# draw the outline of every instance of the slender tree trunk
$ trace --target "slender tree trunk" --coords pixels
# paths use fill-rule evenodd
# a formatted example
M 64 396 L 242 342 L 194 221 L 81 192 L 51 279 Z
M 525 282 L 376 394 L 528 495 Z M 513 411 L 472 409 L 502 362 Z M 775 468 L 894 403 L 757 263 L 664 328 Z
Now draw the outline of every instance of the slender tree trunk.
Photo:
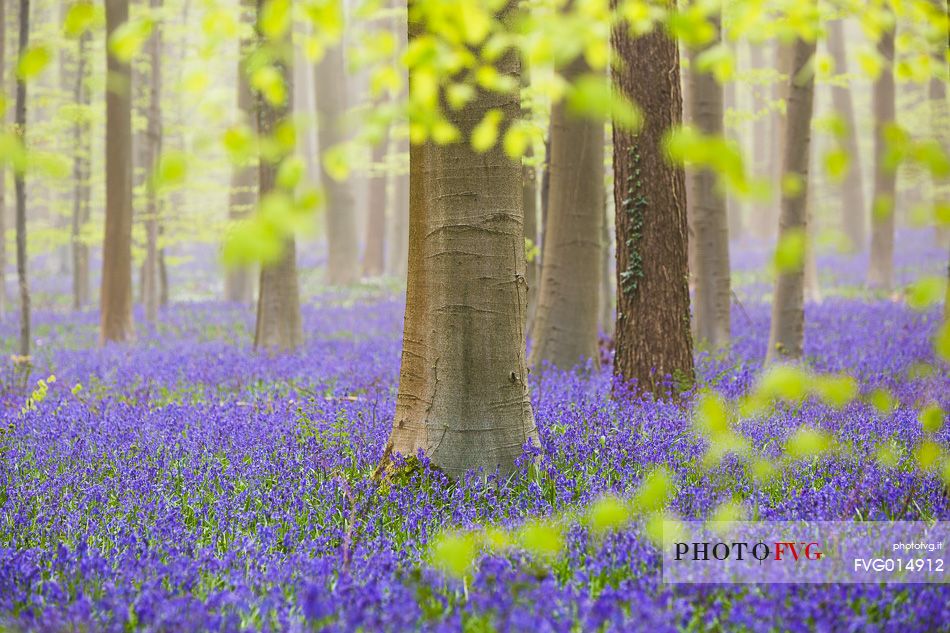
M 612 32 L 612 42 L 617 63 L 614 67 L 614 82 L 622 92 L 640 106 L 644 116 L 643 127 L 636 134 L 614 126 L 614 188 L 617 255 L 617 312 L 615 361 L 614 372 L 618 385 L 636 380 L 638 389 L 659 392 L 668 375 L 677 391 L 694 383 L 694 371 L 690 327 L 685 176 L 682 168 L 669 165 L 662 144 L 665 133 L 682 122 L 682 102 L 679 55 L 676 43 L 660 30 L 641 37 L 633 37 L 623 23 Z
M 296 246 L 293 236 L 286 238 L 281 256 L 277 262 L 261 266 L 254 348 L 261 349 L 291 351 L 302 345 L 303 338 L 296 259 Z M 287 50 L 286 61 L 277 63 L 287 92 L 283 105 L 275 106 L 259 93 L 256 98 L 257 128 L 262 138 L 268 138 L 279 123 L 290 115 L 292 101 L 292 54 L 287 37 L 283 41 L 270 43 L 284 46 Z M 262 198 L 274 190 L 279 165 L 262 157 L 259 163 L 259 185 Z M 263 8 L 269 0 L 257 0 L 257 17 L 259 25 Z
M 770 141 L 774 132 L 771 128 L 774 115 L 770 113 L 770 97 L 763 86 L 754 86 L 753 106 L 755 113 L 752 132 L 752 150 L 754 169 L 758 177 L 763 177 L 770 173 L 771 150 Z M 753 205 L 750 218 L 750 225 L 752 233 L 761 240 L 768 240 L 774 236 L 775 224 L 772 219 L 771 204 L 768 200 Z M 770 66 L 766 59 L 766 47 L 761 44 L 750 44 L 751 68 L 756 71 L 761 71 Z
M 600 327 L 607 337 L 613 337 L 616 318 L 616 313 L 614 305 L 614 296 L 615 288 L 613 272 L 611 266 L 611 259 L 613 254 L 611 248 L 611 236 L 613 227 L 610 221 L 605 198 L 603 208 L 603 219 L 601 225 L 601 256 Z
M 708 169 L 693 169 L 689 196 L 693 210 L 693 230 L 691 234 L 695 245 L 695 330 L 697 341 L 718 348 L 728 344 L 730 337 L 730 306 L 731 300 L 728 213 L 726 199 L 716 190 L 716 174 Z M 692 64 L 690 71 L 691 86 L 689 92 L 695 125 L 706 134 L 722 135 L 724 131 L 723 108 L 723 89 L 712 74 L 698 72 Z M 722 39 L 718 36 L 710 45 L 717 45 Z M 717 35 L 720 30 L 718 18 L 715 23 Z
M 144 277 L 143 290 L 146 320 L 153 324 L 157 322 L 160 301 L 159 290 L 158 249 L 158 229 L 161 204 L 152 176 L 161 152 L 162 144 L 161 83 L 162 79 L 161 66 L 162 42 L 161 22 L 155 26 L 148 44 L 150 65 L 150 80 L 148 94 L 147 142 L 146 185 L 147 202 L 145 222 L 146 236 L 146 256 L 144 264 Z M 150 7 L 154 10 L 162 8 L 162 0 L 150 0 Z
M 860 251 L 865 248 L 867 239 L 866 215 L 867 209 L 863 189 L 861 161 L 851 88 L 832 84 L 831 91 L 834 110 L 843 118 L 846 128 L 845 148 L 851 159 L 849 168 L 841 187 L 842 227 L 854 248 Z M 848 72 L 844 27 L 844 20 L 835 20 L 830 23 L 827 41 L 828 50 L 834 61 L 836 73 L 840 75 Z
M 723 94 L 723 132 L 725 136 L 741 147 L 742 142 L 741 135 L 741 125 L 735 123 L 735 117 L 732 118 L 732 125 L 727 125 L 729 112 L 738 110 L 739 100 L 737 80 L 731 79 L 722 86 Z M 744 226 L 743 220 L 744 210 L 744 203 L 733 195 L 728 195 L 725 200 L 728 222 L 727 227 L 729 240 L 735 240 L 743 236 Z M 731 52 L 738 60 L 739 52 L 735 46 L 730 45 Z
M 782 194 L 779 222 L 779 243 L 796 233 L 803 237 L 807 236 L 807 209 L 810 133 L 814 94 L 814 76 L 803 69 L 815 53 L 816 43 L 797 40 L 792 49 L 785 129 L 784 153 L 782 175 L 796 175 L 801 179 L 803 190 L 796 195 Z M 775 287 L 768 349 L 766 363 L 780 358 L 798 359 L 802 356 L 804 323 L 804 304 L 803 266 L 799 265 L 795 269 L 778 271 Z
M 4 319 L 7 310 L 6 305 L 7 298 L 6 291 L 6 271 L 7 267 L 6 248 L 6 204 L 5 200 L 6 190 L 6 164 L 0 164 L 0 322 Z M 0 89 L 5 90 L 6 39 L 6 0 L 0 0 Z M 0 113 L 0 128 L 6 128 L 6 111 Z
M 366 244 L 363 261 L 363 277 L 377 277 L 383 274 L 385 269 L 386 205 L 387 174 L 383 166 L 387 153 L 389 137 L 388 128 L 384 138 L 373 147 L 371 153 L 372 172 L 367 176 L 368 182 L 366 236 Z
M 787 114 L 787 105 L 789 86 L 789 70 L 792 66 L 791 58 L 793 45 L 785 43 L 781 39 L 776 39 L 774 51 L 774 67 L 779 73 L 779 80 L 772 85 L 772 102 L 785 102 L 785 112 L 780 108 L 773 107 L 771 118 L 770 173 L 775 190 L 767 208 L 767 221 L 769 225 L 769 238 L 776 235 L 775 229 L 780 211 L 782 194 L 781 189 L 783 175 L 785 149 L 784 145 L 786 138 L 785 129 Z
M 526 444 L 538 445 L 538 438 L 528 391 L 525 340 L 526 285 L 525 274 L 523 200 L 521 167 L 498 146 L 480 155 L 467 143 L 473 128 L 490 109 L 498 108 L 509 122 L 520 116 L 517 97 L 480 91 L 465 108 L 447 111 L 448 118 L 462 133 L 463 142 L 440 146 L 431 141 L 410 149 L 410 249 L 402 362 L 394 425 L 381 468 L 387 468 L 391 453 L 412 457 L 421 451 L 438 467 L 454 478 L 474 469 L 512 471 Z M 519 57 L 510 51 L 494 62 L 500 74 L 517 78 L 520 71 Z M 411 24 L 414 38 L 422 25 Z
M 84 114 L 77 121 L 74 127 L 75 152 L 73 169 L 74 185 L 71 240 L 72 254 L 73 294 L 73 306 L 76 311 L 84 308 L 90 301 L 89 261 L 89 249 L 82 236 L 82 229 L 88 223 L 90 215 L 90 146 L 90 126 Z M 91 34 L 87 31 L 80 36 L 77 48 L 77 68 L 74 89 L 74 102 L 84 109 L 89 106 L 89 93 L 86 86 L 88 57 L 88 50 Z
M 537 311 L 538 296 L 540 289 L 540 257 L 537 249 L 539 240 L 538 236 L 537 169 L 533 162 L 534 156 L 533 141 L 528 147 L 522 163 L 522 194 L 525 218 L 524 222 L 526 243 L 533 251 L 526 262 L 526 278 L 528 286 L 527 320 L 529 336 L 533 326 Z M 522 58 L 522 87 L 530 87 L 530 70 L 527 64 L 527 60 Z M 529 122 L 532 118 L 530 104 L 523 102 L 521 106 L 521 118 Z
M 321 180 L 326 196 L 326 207 L 328 254 L 327 282 L 333 285 L 347 285 L 357 282 L 360 274 L 356 218 L 353 195 L 350 181 L 339 181 L 332 177 L 321 160 Z M 315 75 L 316 99 L 320 149 L 322 153 L 345 140 L 346 84 L 344 69 L 344 55 L 342 45 L 336 45 L 327 49 L 323 58 L 317 66 Z
M 604 199 L 603 174 L 604 152 L 604 131 L 601 122 L 570 116 L 564 102 L 554 104 L 550 122 L 550 206 L 545 233 L 545 256 L 541 270 L 541 284 L 535 325 L 532 330 L 533 344 L 530 362 L 533 371 L 539 371 L 545 361 L 560 369 L 568 369 L 590 358 L 598 366 L 599 283 L 601 270 L 601 239 Z M 569 80 L 591 72 L 582 57 L 563 72 Z
M 109 53 L 107 48 L 107 71 L 112 79 L 106 90 L 106 211 L 103 253 L 101 297 L 101 323 L 100 342 L 114 341 L 119 342 L 131 340 L 134 336 L 132 314 L 131 238 L 132 234 L 132 186 L 131 73 L 129 64 L 122 62 Z M 107 38 L 128 20 L 128 0 L 106 0 L 106 20 Z
M 871 217 L 870 265 L 868 273 L 868 286 L 889 291 L 893 288 L 894 279 L 893 262 L 894 240 L 894 204 L 896 189 L 896 171 L 885 164 L 887 148 L 883 130 L 896 119 L 895 88 L 893 70 L 895 33 L 892 29 L 881 34 L 878 50 L 886 65 L 873 85 L 872 105 L 875 131 L 874 144 L 874 192 Z
M 252 213 L 257 201 L 258 173 L 258 165 L 256 157 L 244 163 L 232 167 L 229 196 L 228 219 L 233 222 L 240 221 Z M 237 108 L 241 120 L 256 131 L 256 116 L 254 112 L 254 98 L 244 64 L 244 57 L 254 42 L 247 40 L 240 43 L 239 61 L 237 65 Z M 250 304 L 254 299 L 254 291 L 253 266 L 241 265 L 230 268 L 226 271 L 224 288 L 226 301 Z M 256 0 L 241 0 L 242 21 L 252 22 Z
M 23 359 L 28 359 L 31 352 L 31 322 L 30 298 L 27 274 L 26 188 L 24 171 L 16 171 L 15 176 L 16 218 L 16 254 L 20 304 L 20 331 L 18 353 Z M 26 146 L 27 121 L 26 117 L 27 105 L 27 83 L 19 76 L 16 83 L 15 118 L 16 133 Z M 28 45 L 29 34 L 30 4 L 29 0 L 20 0 L 19 9 L 19 26 L 18 59 L 22 59 Z
M 404 278 L 407 273 L 409 234 L 409 192 L 410 186 L 408 173 L 397 173 L 393 174 L 393 204 L 392 219 L 389 241 L 390 247 L 388 254 L 388 269 L 390 274 L 394 276 Z M 393 139 L 392 150 L 397 156 L 408 156 L 409 152 L 408 138 Z

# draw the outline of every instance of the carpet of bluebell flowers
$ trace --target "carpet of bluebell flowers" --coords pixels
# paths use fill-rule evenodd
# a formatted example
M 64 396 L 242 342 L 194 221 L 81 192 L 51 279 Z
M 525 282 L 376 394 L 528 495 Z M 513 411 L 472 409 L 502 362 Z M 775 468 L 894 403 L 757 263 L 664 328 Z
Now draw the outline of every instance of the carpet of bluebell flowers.
M 950 409 L 950 373 L 934 357 L 931 337 L 940 320 L 939 310 L 913 311 L 898 299 L 832 291 L 849 285 L 849 265 L 830 265 L 826 299 L 806 307 L 806 362 L 818 372 L 848 371 L 866 391 L 886 386 L 899 404 L 889 415 L 858 401 L 839 410 L 812 401 L 743 423 L 743 431 L 761 456 L 775 456 L 782 441 L 804 422 L 831 433 L 851 450 L 803 461 L 782 473 L 779 483 L 761 487 L 739 462 L 728 458 L 707 473 L 697 466 L 703 445 L 691 431 L 689 404 L 645 397 L 624 401 L 610 399 L 610 367 L 533 377 L 532 394 L 542 445 L 538 461 L 506 479 L 476 474 L 456 483 L 421 467 L 392 484 L 371 477 L 387 441 L 397 389 L 403 304 L 398 294 L 381 289 L 316 295 L 303 308 L 307 345 L 292 355 L 255 354 L 249 343 L 253 314 L 247 306 L 195 302 L 172 305 L 153 329 L 139 323 L 136 345 L 96 348 L 97 313 L 42 312 L 37 315 L 35 367 L 25 387 L 9 359 L 0 360 L 0 630 L 25 631 L 284 631 L 661 631 L 700 630 L 937 631 L 950 627 L 950 585 L 678 586 L 661 583 L 659 554 L 636 522 L 616 533 L 596 538 L 580 524 L 568 528 L 561 558 L 541 563 L 517 551 L 483 557 L 467 581 L 449 578 L 426 563 L 427 543 L 442 530 L 489 524 L 512 526 L 588 504 L 605 492 L 628 497 L 652 466 L 667 465 L 675 480 L 671 511 L 684 518 L 704 517 L 722 502 L 738 498 L 753 518 L 839 520 L 950 519 L 950 496 L 938 472 L 920 472 L 906 450 L 895 465 L 884 466 L 873 455 L 882 442 L 911 448 L 922 434 L 916 412 L 930 402 Z M 727 352 L 697 354 L 700 383 L 735 398 L 749 388 L 762 366 L 770 308 L 753 279 L 740 293 L 742 304 L 733 311 L 735 342 Z M 928 260 L 905 254 L 901 273 L 907 282 L 921 269 L 940 269 L 945 255 L 930 250 Z M 38 379 L 56 376 L 32 407 L 25 404 Z M 12 342 L 17 324 L 10 318 L 0 325 L 2 339 Z M 946 427 L 934 437 L 946 450 L 950 437 Z

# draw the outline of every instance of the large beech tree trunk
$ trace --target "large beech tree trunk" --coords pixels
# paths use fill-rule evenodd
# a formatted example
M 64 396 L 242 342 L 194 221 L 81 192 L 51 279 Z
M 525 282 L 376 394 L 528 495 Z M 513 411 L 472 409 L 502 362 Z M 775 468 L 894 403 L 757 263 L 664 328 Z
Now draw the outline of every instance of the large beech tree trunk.
M 346 285 L 357 282 L 360 272 L 355 205 L 349 181 L 339 181 L 332 177 L 321 160 L 321 181 L 326 197 L 326 209 L 328 252 L 327 282 L 332 285 Z M 324 152 L 345 140 L 346 84 L 342 44 L 327 49 L 323 58 L 316 67 L 315 85 L 320 151 Z
M 525 274 L 522 177 L 520 164 L 507 157 L 499 145 L 483 154 L 476 153 L 467 142 L 473 128 L 491 108 L 499 108 L 508 122 L 519 117 L 519 99 L 510 95 L 481 92 L 464 109 L 447 111 L 448 119 L 461 130 L 463 141 L 442 147 L 430 141 L 410 149 L 410 197 L 409 262 L 402 361 L 394 424 L 381 468 L 387 468 L 392 452 L 411 457 L 422 451 L 434 465 L 454 478 L 474 469 L 511 471 L 526 444 L 539 442 L 528 391 L 525 340 L 526 285 Z M 510 52 L 494 62 L 500 73 L 517 78 L 520 70 L 519 58 Z
M 729 249 L 729 219 L 726 199 L 716 191 L 716 174 L 708 169 L 692 169 L 689 196 L 693 211 L 691 236 L 694 241 L 696 267 L 692 274 L 695 281 L 695 300 L 694 315 L 696 341 L 718 348 L 728 344 L 731 335 L 730 314 L 731 295 Z M 724 132 L 723 111 L 723 89 L 712 74 L 700 72 L 691 63 L 689 96 L 694 124 L 705 133 L 720 136 Z M 720 43 L 718 18 L 715 22 L 717 36 L 709 45 L 714 46 Z M 697 51 L 692 57 L 694 61 L 702 51 Z
M 546 361 L 559 369 L 568 369 L 590 358 L 599 366 L 598 342 L 599 302 L 598 298 L 601 267 L 601 227 L 603 220 L 604 190 L 603 186 L 604 132 L 601 122 L 570 116 L 565 102 L 554 104 L 550 122 L 550 206 L 545 227 L 545 256 L 542 263 L 540 292 L 535 324 L 532 330 L 533 343 L 530 365 L 537 372 Z M 591 71 L 582 58 L 563 71 L 566 78 L 575 78 Z
M 291 351 L 302 344 L 303 338 L 296 259 L 295 239 L 291 236 L 285 239 L 279 261 L 261 266 L 254 346 L 258 349 Z M 274 106 L 261 94 L 256 95 L 257 128 L 262 138 L 268 138 L 280 122 L 290 115 L 292 101 L 292 54 L 288 40 L 272 44 L 284 44 L 287 54 L 283 62 L 277 62 L 286 90 L 286 97 L 281 105 Z M 275 189 L 279 164 L 260 157 L 258 175 L 261 198 Z M 263 8 L 269 0 L 257 0 L 257 16 L 259 22 Z
M 614 125 L 614 195 L 616 212 L 617 300 L 616 346 L 614 372 L 618 385 L 636 380 L 638 389 L 657 392 L 669 375 L 678 390 L 694 383 L 694 373 L 689 305 L 686 200 L 684 171 L 667 160 L 663 146 L 664 134 L 682 122 L 682 102 L 679 55 L 676 43 L 660 30 L 638 38 L 631 36 L 625 24 L 619 24 L 612 33 L 612 42 L 617 62 L 614 67 L 614 81 L 618 89 L 640 106 L 644 118 L 642 127 L 636 134 Z
M 832 84 L 831 88 L 832 100 L 834 109 L 845 123 L 846 129 L 845 149 L 850 157 L 850 165 L 842 183 L 841 194 L 842 213 L 841 218 L 843 230 L 851 242 L 852 247 L 860 251 L 865 249 L 867 237 L 866 215 L 867 209 L 863 189 L 861 161 L 852 95 L 849 87 Z M 827 41 L 828 50 L 834 61 L 836 73 L 840 75 L 848 73 L 844 26 L 843 20 L 835 20 L 830 23 Z
M 810 133 L 814 94 L 814 76 L 803 69 L 815 53 L 816 43 L 798 39 L 791 50 L 791 60 L 786 115 L 783 166 L 781 175 L 797 175 L 801 180 L 803 190 L 795 195 L 782 194 L 779 222 L 779 242 L 796 232 L 804 237 L 807 233 L 807 209 Z M 781 358 L 801 358 L 803 343 L 804 315 L 804 280 L 803 265 L 791 270 L 778 271 L 774 292 L 770 332 L 766 363 Z
M 895 39 L 893 29 L 882 33 L 878 45 L 878 51 L 884 60 L 884 67 L 873 86 L 872 103 L 874 126 L 874 190 L 872 202 L 870 251 L 870 264 L 868 274 L 868 286 L 890 291 L 894 282 L 893 260 L 894 242 L 894 204 L 896 189 L 896 171 L 886 164 L 886 142 L 884 136 L 884 129 L 895 121 L 896 113 L 894 76 L 893 69 Z
M 249 159 L 246 163 L 232 166 L 229 196 L 228 219 L 233 222 L 241 221 L 253 212 L 257 199 L 258 177 L 258 165 L 256 159 Z M 256 131 L 255 101 L 244 64 L 244 57 L 254 42 L 247 40 L 241 42 L 237 74 L 237 103 L 238 113 L 242 121 Z M 254 300 L 254 288 L 253 267 L 248 265 L 240 265 L 228 269 L 225 274 L 224 287 L 225 301 L 249 304 Z M 242 21 L 252 22 L 255 8 L 255 0 L 242 0 Z
M 73 168 L 74 186 L 71 235 L 73 306 L 75 310 L 83 309 L 89 302 L 91 293 L 89 275 L 89 248 L 82 238 L 82 230 L 90 218 L 90 199 L 91 195 L 90 178 L 90 127 L 86 119 L 82 118 L 75 123 L 74 128 L 75 154 Z M 88 57 L 88 48 L 91 36 L 88 31 L 80 36 L 77 47 L 77 68 L 74 89 L 74 101 L 82 107 L 89 107 L 89 92 L 86 86 Z
M 154 183 L 153 173 L 162 149 L 161 90 L 162 75 L 161 70 L 162 36 L 160 21 L 155 27 L 148 43 L 148 52 L 150 64 L 149 73 L 147 121 L 146 136 L 146 208 L 145 221 L 146 243 L 146 256 L 143 269 L 143 293 L 146 321 L 153 324 L 157 321 L 160 301 L 159 288 L 158 249 L 158 231 L 161 202 Z M 150 0 L 150 7 L 154 10 L 162 8 L 162 0 Z
M 133 338 L 131 248 L 132 222 L 132 140 L 131 117 L 131 72 L 129 64 L 122 62 L 109 53 L 107 45 L 107 71 L 114 81 L 110 81 L 106 91 L 106 211 L 102 269 L 100 342 L 114 341 L 123 342 Z M 129 0 L 106 0 L 106 21 L 107 37 L 128 20 Z
M 20 327 L 18 353 L 22 358 L 27 359 L 31 351 L 31 321 L 30 299 L 27 272 L 26 186 L 24 172 L 19 170 L 15 175 L 16 221 L 16 253 L 20 308 Z M 15 111 L 15 120 L 16 132 L 25 146 L 26 144 L 27 122 L 26 118 L 27 102 L 27 89 L 25 81 L 18 77 L 16 84 Z M 18 59 L 22 59 L 28 45 L 30 22 L 30 0 L 20 0 L 19 9 L 19 26 Z

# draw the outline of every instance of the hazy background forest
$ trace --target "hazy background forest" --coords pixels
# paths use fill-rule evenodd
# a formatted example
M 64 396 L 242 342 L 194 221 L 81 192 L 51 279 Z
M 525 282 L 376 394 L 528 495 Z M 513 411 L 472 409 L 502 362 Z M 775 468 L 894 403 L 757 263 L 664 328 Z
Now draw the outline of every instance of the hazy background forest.
M 19 630 L 840 630 L 947 630 L 950 600 L 945 579 L 876 578 L 863 584 L 682 585 L 663 575 L 667 539 L 693 521 L 903 522 L 950 547 L 950 135 L 947 5 L 940 0 L 522 0 L 0 0 L 0 629 Z

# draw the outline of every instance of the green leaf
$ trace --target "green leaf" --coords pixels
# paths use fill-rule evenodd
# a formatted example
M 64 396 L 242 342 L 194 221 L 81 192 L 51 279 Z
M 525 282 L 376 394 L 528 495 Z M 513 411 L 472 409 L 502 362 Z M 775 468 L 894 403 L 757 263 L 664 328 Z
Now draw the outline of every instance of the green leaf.
M 782 400 L 788 402 L 796 402 L 802 400 L 807 395 L 810 379 L 808 372 L 798 366 L 786 364 L 776 364 L 769 367 L 760 378 L 756 391 L 761 396 L 770 400 Z
M 477 550 L 475 540 L 471 534 L 464 534 L 451 532 L 440 535 L 429 548 L 429 558 L 433 566 L 450 576 L 457 578 L 464 578 L 473 565 Z
M 588 508 L 586 518 L 587 523 L 594 534 L 602 534 L 606 532 L 613 531 L 623 527 L 629 522 L 631 518 L 629 509 L 623 501 L 611 495 L 607 495 L 599 498 Z
M 323 154 L 323 165 L 328 175 L 335 180 L 341 182 L 346 180 L 349 176 L 351 169 L 351 158 L 349 146 L 345 143 L 341 143 L 327 149 Z
M 839 409 L 845 406 L 856 398 L 858 390 L 858 382 L 852 377 L 845 374 L 823 376 L 814 379 L 813 386 L 818 395 L 825 403 L 834 408 Z
M 945 297 L 946 279 L 941 276 L 925 276 L 912 283 L 906 290 L 906 299 L 909 306 L 913 309 L 919 311 L 923 311 L 940 302 Z
M 574 115 L 599 121 L 612 121 L 614 125 L 627 130 L 636 130 L 641 125 L 641 114 L 634 104 L 613 89 L 606 76 L 587 74 L 577 79 L 569 89 L 566 96 L 566 104 L 568 111 Z
M 180 151 L 165 151 L 159 159 L 155 175 L 155 186 L 160 189 L 167 189 L 181 185 L 187 178 L 188 162 L 187 155 Z
M 786 231 L 777 244 L 774 259 L 774 264 L 779 273 L 787 273 L 796 272 L 802 270 L 804 261 L 806 244 L 806 232 L 801 228 L 793 228 Z
M 290 28 L 292 15 L 291 10 L 292 6 L 290 0 L 268 0 L 264 3 L 260 21 L 260 28 L 262 33 L 267 37 L 271 39 L 280 39 Z
M 120 25 L 110 36 L 108 46 L 111 53 L 119 62 L 127 63 L 137 56 L 150 36 L 153 26 L 153 21 L 146 19 L 138 19 L 128 21 Z
M 498 137 L 499 131 L 499 125 L 503 117 L 502 111 L 498 109 L 492 109 L 487 112 L 480 123 L 472 130 L 471 137 L 471 145 L 478 153 L 483 153 L 494 147 Z
M 558 557 L 564 549 L 564 539 L 560 529 L 549 522 L 534 520 L 524 525 L 518 532 L 518 542 L 530 555 L 543 560 L 552 560 Z
M 91 28 L 96 20 L 96 9 L 94 4 L 89 0 L 80 0 L 72 3 L 64 19 L 63 30 L 67 37 L 74 38 L 78 38 Z
M 28 81 L 38 75 L 45 69 L 52 59 L 52 53 L 48 46 L 44 44 L 35 44 L 29 46 L 22 54 L 19 59 L 17 67 L 17 77 L 24 81 Z
M 831 446 L 831 438 L 824 432 L 808 427 L 801 427 L 787 441 L 785 447 L 786 452 L 794 459 L 802 459 L 816 456 L 828 450 Z
M 936 404 L 931 404 L 920 411 L 918 419 L 924 432 L 932 434 L 939 432 L 943 427 L 946 415 L 942 408 Z
M 633 505 L 639 512 L 653 512 L 661 509 L 667 505 L 674 492 L 673 480 L 668 468 L 661 466 L 649 472 L 642 481 L 633 499 Z

